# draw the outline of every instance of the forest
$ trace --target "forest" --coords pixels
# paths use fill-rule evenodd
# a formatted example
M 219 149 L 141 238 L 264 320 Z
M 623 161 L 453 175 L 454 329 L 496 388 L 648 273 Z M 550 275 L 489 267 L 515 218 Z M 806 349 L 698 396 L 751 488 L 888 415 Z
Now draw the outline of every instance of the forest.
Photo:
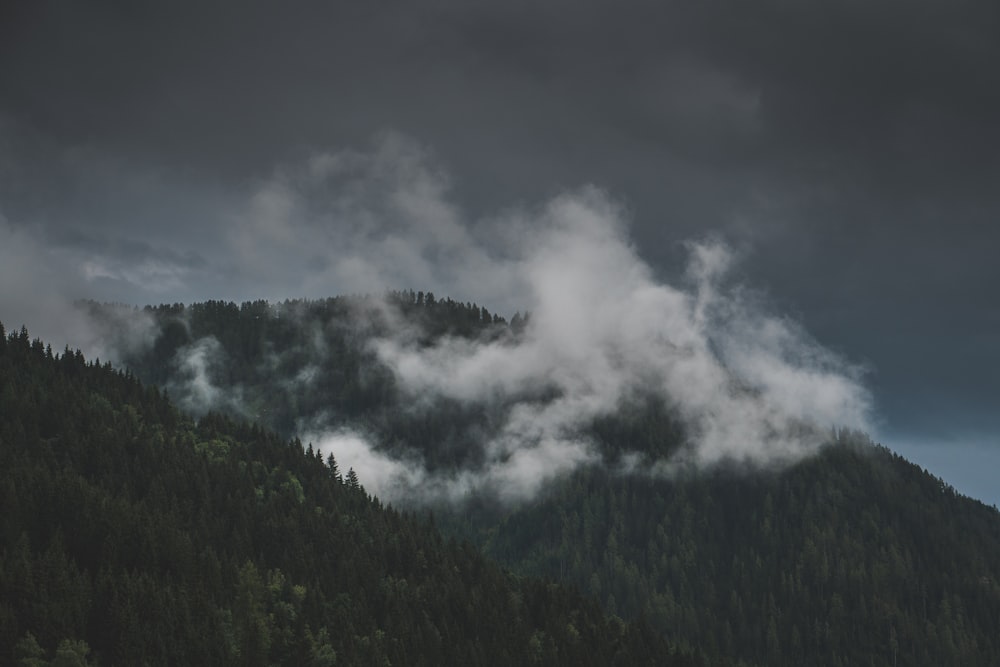
M 118 357 L 115 364 L 85 361 L 79 352 L 53 353 L 23 331 L 6 335 L 2 356 L 3 555 L 0 561 L 0 650 L 23 659 L 55 659 L 88 648 L 94 664 L 493 664 L 996 665 L 1000 658 L 1000 514 L 856 432 L 832 429 L 820 453 L 793 464 L 749 471 L 737 461 L 660 476 L 622 473 L 622 462 L 637 452 L 650 461 L 667 459 L 684 447 L 685 426 L 659 396 L 639 396 L 579 433 L 596 444 L 599 458 L 550 481 L 541 493 L 514 503 L 497 502 L 497 489 L 474 490 L 461 502 L 418 501 L 390 504 L 364 491 L 365 480 L 297 438 L 307 427 L 344 425 L 369 435 L 385 455 L 419 457 L 429 470 L 450 474 L 482 470 L 482 447 L 510 397 L 489 405 L 443 399 L 417 410 L 371 342 L 404 329 L 414 345 L 431 346 L 444 338 L 514 345 L 530 326 L 531 315 L 519 313 L 507 320 L 478 305 L 406 290 L 377 297 L 354 296 L 312 301 L 175 304 L 143 307 L 81 303 Z M 543 386 L 531 400 L 549 400 Z
M 370 496 L 353 470 L 341 471 L 334 457 L 323 457 L 309 447 L 252 423 L 215 413 L 194 420 L 179 411 L 157 387 L 143 384 L 131 373 L 67 349 L 59 354 L 23 329 L 8 334 L 0 329 L 0 663 L 20 665 L 299 665 L 650 664 L 681 665 L 727 664 L 675 648 L 645 623 L 625 623 L 569 587 L 533 577 L 517 576 L 492 563 L 469 543 L 443 538 L 431 516 L 397 510 Z

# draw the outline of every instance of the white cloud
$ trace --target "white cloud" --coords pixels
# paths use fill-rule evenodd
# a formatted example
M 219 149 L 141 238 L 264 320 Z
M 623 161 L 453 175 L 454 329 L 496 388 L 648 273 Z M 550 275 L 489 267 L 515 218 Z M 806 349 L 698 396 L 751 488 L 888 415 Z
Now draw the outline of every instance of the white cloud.
M 531 447 L 518 447 L 504 462 L 494 461 L 483 470 L 457 470 L 429 472 L 420 459 L 413 457 L 404 459 L 396 458 L 378 450 L 369 439 L 349 429 L 340 428 L 331 431 L 305 434 L 304 441 L 312 443 L 323 456 L 334 454 L 342 474 L 353 468 L 365 490 L 385 500 L 407 503 L 456 502 L 467 498 L 471 492 L 491 492 L 502 502 L 515 502 L 534 495 L 546 481 L 583 463 L 596 461 L 595 456 L 577 441 L 545 441 Z
M 219 387 L 212 381 L 213 370 L 225 364 L 226 354 L 220 342 L 213 336 L 205 336 L 177 350 L 173 360 L 176 372 L 167 386 L 167 390 L 180 407 L 196 415 L 202 415 L 213 410 L 226 410 L 240 414 L 247 414 L 242 399 L 242 388 L 238 386 Z
M 118 312 L 112 321 L 100 326 L 78 307 L 76 300 L 85 296 L 80 287 L 104 272 L 98 263 L 66 248 L 46 244 L 44 230 L 36 225 L 15 225 L 0 214 L 0 296 L 0 319 L 9 330 L 26 324 L 31 335 L 47 342 L 58 352 L 67 346 L 83 350 L 87 357 L 118 362 L 128 351 L 151 343 L 154 334 L 152 322 L 140 312 Z
M 495 304 L 517 292 L 510 283 L 512 276 L 493 261 L 493 253 L 501 250 L 478 240 L 477 231 L 446 196 L 449 186 L 447 175 L 434 166 L 427 150 L 399 134 L 387 133 L 381 136 L 371 152 L 349 151 L 317 154 L 302 165 L 287 165 L 275 170 L 270 178 L 258 184 L 244 208 L 232 214 L 228 243 L 238 264 L 238 272 L 250 281 L 282 286 L 291 293 L 322 297 L 332 294 L 371 293 L 413 286 L 441 294 L 454 292 L 471 279 L 481 283 L 480 288 L 487 287 L 483 299 Z
M 482 464 L 475 469 L 431 472 L 418 460 L 396 461 L 363 438 L 349 438 L 334 424 L 332 435 L 315 434 L 320 442 L 346 447 L 364 484 L 401 497 L 424 491 L 438 497 L 452 497 L 476 489 L 490 489 L 509 499 L 532 494 L 552 476 L 597 459 L 597 448 L 585 437 L 588 425 L 638 395 L 658 394 L 684 424 L 689 440 L 679 457 L 702 466 L 729 458 L 760 465 L 793 460 L 817 450 L 832 426 L 867 428 L 870 399 L 857 369 L 822 347 L 793 322 L 770 312 L 752 292 L 728 280 L 734 256 L 723 241 L 689 242 L 689 267 L 681 283 L 659 281 L 629 240 L 627 215 L 609 195 L 591 186 L 569 191 L 537 206 L 520 206 L 483 219 L 470 220 L 449 196 L 449 179 L 426 149 L 400 135 L 385 134 L 370 151 L 322 152 L 300 165 L 280 167 L 233 210 L 219 250 L 220 266 L 231 265 L 248 287 L 283 296 L 378 293 L 387 288 L 413 288 L 480 303 L 496 311 L 531 310 L 529 324 L 521 337 L 478 341 L 445 337 L 429 347 L 420 345 L 402 320 L 394 334 L 372 343 L 377 356 L 393 370 L 413 410 L 432 409 L 438 398 L 489 407 L 499 425 L 480 438 Z M 57 263 L 59 250 L 45 247 L 35 237 L 0 220 L 4 279 L 26 291 L 35 279 L 64 295 L 81 275 L 140 284 L 187 280 L 170 266 L 115 264 L 99 253 L 65 255 L 76 262 L 68 268 Z M 211 364 L 224 353 L 212 338 L 183 349 L 176 360 L 184 382 L 180 398 L 199 410 L 240 403 L 238 394 L 228 398 L 209 382 Z
M 626 215 L 612 199 L 596 188 L 583 188 L 557 196 L 540 207 L 507 211 L 487 220 L 468 221 L 447 198 L 447 178 L 428 163 L 427 153 L 403 139 L 391 135 L 371 154 L 348 153 L 319 156 L 305 169 L 280 174 L 282 196 L 293 203 L 282 211 L 310 211 L 308 218 L 284 221 L 307 232 L 271 238 L 294 239 L 294 253 L 306 252 L 306 245 L 329 247 L 329 275 L 343 291 L 372 291 L 382 286 L 415 287 L 495 306 L 518 304 L 532 312 L 528 327 L 521 338 L 480 341 L 445 337 L 429 347 L 418 343 L 406 328 L 373 343 L 377 356 L 393 370 L 414 409 L 432 409 L 436 398 L 489 406 L 502 415 L 500 427 L 481 442 L 486 461 L 479 470 L 449 471 L 444 481 L 423 468 L 419 461 L 396 462 L 355 438 L 352 450 L 372 476 L 365 484 L 399 497 L 415 494 L 418 485 L 438 496 L 454 496 L 457 489 L 502 489 L 507 497 L 531 495 L 551 476 L 596 459 L 595 446 L 582 435 L 595 418 L 612 413 L 638 394 L 660 395 L 685 426 L 690 439 L 678 457 L 705 466 L 728 458 L 757 465 L 793 461 L 820 448 L 832 426 L 867 427 L 871 399 L 860 382 L 860 371 L 821 346 L 793 322 L 769 312 L 752 292 L 727 280 L 734 258 L 725 243 L 715 240 L 688 243 L 689 265 L 682 285 L 659 282 L 628 239 Z

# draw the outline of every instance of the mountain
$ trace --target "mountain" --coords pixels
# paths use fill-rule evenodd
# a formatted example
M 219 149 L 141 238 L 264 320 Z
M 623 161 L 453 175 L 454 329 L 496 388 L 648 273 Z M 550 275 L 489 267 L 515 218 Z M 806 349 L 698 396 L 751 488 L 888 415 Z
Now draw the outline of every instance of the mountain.
M 643 623 L 629 624 L 603 614 L 595 603 L 568 588 L 538 579 L 512 575 L 487 560 L 471 545 L 443 539 L 430 518 L 394 510 L 367 494 L 353 470 L 342 474 L 336 460 L 254 424 L 215 413 L 195 421 L 178 410 L 158 388 L 144 385 L 132 374 L 67 349 L 58 355 L 23 329 L 8 335 L 0 324 L 0 663 L 27 665 L 255 665 L 706 664 L 688 653 L 679 654 Z
M 552 577 L 596 597 L 609 613 L 644 623 L 687 648 L 758 664 L 1000 665 L 1000 513 L 961 495 L 935 477 L 856 433 L 832 431 L 817 455 L 748 469 L 738 460 L 705 467 L 679 465 L 660 470 L 654 463 L 684 452 L 685 426 L 660 396 L 637 396 L 574 434 L 595 443 L 596 458 L 549 477 L 539 492 L 512 500 L 496 483 L 473 489 L 460 503 L 404 495 L 402 501 L 435 508 L 441 528 L 467 539 L 520 575 Z M 378 352 L 378 340 L 404 332 L 410 344 L 430 349 L 441 339 L 516 345 L 528 319 L 517 314 L 509 323 L 478 306 L 404 291 L 380 298 L 344 297 L 318 301 L 182 304 L 136 309 L 87 304 L 94 318 L 111 334 L 139 330 L 143 342 L 119 340 L 125 362 L 138 376 L 160 385 L 191 410 L 219 409 L 261 421 L 286 435 L 341 427 L 365 434 L 382 456 L 419 462 L 439 480 L 478 474 L 488 467 L 482 443 L 497 431 L 497 415 L 511 409 L 511 401 L 551 401 L 548 387 L 528 387 L 529 398 L 502 396 L 487 404 L 438 397 L 432 402 L 406 393 Z
M 633 476 L 612 476 L 596 467 L 582 471 L 556 485 L 549 493 L 486 530 L 483 550 L 518 571 L 571 582 L 602 600 L 607 610 L 631 618 L 643 617 L 650 625 L 711 653 L 734 656 L 770 665 L 832 664 L 996 665 L 1000 649 L 1000 517 L 995 509 L 964 497 L 924 471 L 883 448 L 849 438 L 831 444 L 818 456 L 785 471 L 750 473 L 721 469 L 666 481 Z

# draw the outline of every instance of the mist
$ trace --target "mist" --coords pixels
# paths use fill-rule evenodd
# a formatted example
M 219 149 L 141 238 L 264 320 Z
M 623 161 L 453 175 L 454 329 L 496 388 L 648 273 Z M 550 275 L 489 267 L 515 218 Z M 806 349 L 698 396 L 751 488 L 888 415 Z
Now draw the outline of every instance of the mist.
M 208 227 L 197 252 L 221 258 L 193 272 L 168 271 L 179 295 L 193 290 L 188 280 L 205 280 L 235 297 L 320 297 L 411 288 L 481 304 L 498 313 L 531 312 L 519 334 L 472 339 L 446 336 L 431 343 L 387 302 L 378 305 L 390 331 L 369 342 L 377 360 L 392 371 L 402 396 L 401 410 L 430 411 L 442 400 L 488 410 L 491 428 L 467 435 L 480 463 L 464 470 L 430 469 L 418 454 L 390 449 L 376 433 L 320 415 L 302 415 L 299 437 L 336 456 L 344 470 L 354 466 L 366 488 L 389 500 L 452 500 L 485 491 L 511 502 L 533 496 L 549 479 L 602 460 L 587 427 L 641 397 L 655 396 L 680 421 L 686 434 L 683 446 L 670 460 L 651 460 L 639 451 L 626 456 L 630 468 L 664 475 L 680 465 L 702 467 L 730 460 L 752 467 L 789 464 L 818 451 L 834 427 L 869 429 L 873 402 L 863 382 L 864 369 L 822 346 L 793 320 L 776 312 L 765 294 L 745 285 L 738 270 L 743 256 L 722 236 L 707 235 L 684 243 L 685 262 L 668 282 L 644 261 L 631 239 L 628 204 L 595 185 L 567 189 L 539 202 L 516 202 L 489 215 L 469 216 L 451 195 L 456 178 L 440 165 L 432 150 L 398 133 L 383 133 L 365 150 L 320 151 L 297 163 L 282 164 L 242 193 L 204 199 L 213 203 L 200 217 L 226 222 Z M 141 266 L 121 265 L 112 275 L 77 246 L 47 245 L 40 229 L 0 219 L 4 281 L 19 288 L 5 291 L 7 311 L 23 312 L 36 333 L 62 340 L 113 361 L 156 338 L 147 316 L 136 309 L 111 326 L 97 327 L 70 305 L 81 286 L 137 281 L 151 260 L 144 254 Z M 248 416 L 241 388 L 212 384 L 212 369 L 224 367 L 227 353 L 214 338 L 202 338 L 177 351 L 170 393 L 193 415 L 220 408 Z M 194 248 L 174 247 L 152 265 L 187 256 Z M 316 368 L 306 368 L 293 382 L 313 382 Z M 322 359 L 321 339 L 310 353 Z
M 628 458 L 633 467 L 666 475 L 677 465 L 702 467 L 729 460 L 755 467 L 790 464 L 819 450 L 835 427 L 866 429 L 870 424 L 871 398 L 863 383 L 864 370 L 823 347 L 791 319 L 772 312 L 765 295 L 744 286 L 731 276 L 739 255 L 720 237 L 688 241 L 686 268 L 675 285 L 658 279 L 630 241 L 626 208 L 601 189 L 588 186 L 562 193 L 539 205 L 510 208 L 489 219 L 469 221 L 447 200 L 447 176 L 422 162 L 426 159 L 396 137 L 366 159 L 352 154 L 353 166 L 373 172 L 353 185 L 335 207 L 365 222 L 342 246 L 350 250 L 329 263 L 335 273 L 356 269 L 372 284 L 397 279 L 401 284 L 447 286 L 448 294 L 485 303 L 517 304 L 531 314 L 521 335 L 479 340 L 445 336 L 429 346 L 401 318 L 391 334 L 371 342 L 379 360 L 392 370 L 411 410 L 431 410 L 440 399 L 487 408 L 500 416 L 495 430 L 481 437 L 484 465 L 476 470 L 428 471 L 419 459 L 395 460 L 381 448 L 376 436 L 334 427 L 327 432 L 312 427 L 303 435 L 340 460 L 342 468 L 354 467 L 369 490 L 389 499 L 454 499 L 474 490 L 488 490 L 509 501 L 531 497 L 551 478 L 600 459 L 586 426 L 641 396 L 656 395 L 680 420 L 687 434 L 683 449 L 669 460 L 649 461 L 639 452 Z M 301 198 L 291 192 L 287 173 L 281 176 L 283 211 L 302 209 L 318 182 L 310 180 Z M 319 163 L 327 173 L 341 173 L 343 158 L 329 155 L 312 161 L 308 174 L 315 179 Z M 387 177 L 387 152 L 405 150 L 406 160 Z M 359 205 L 367 199 L 392 203 L 372 209 Z
M 246 417 L 247 413 L 242 397 L 242 387 L 238 386 L 219 387 L 212 381 L 213 367 L 222 368 L 226 362 L 226 352 L 215 336 L 207 336 L 199 339 L 177 351 L 173 360 L 174 372 L 166 386 L 168 392 L 181 408 L 194 415 L 200 416 L 210 411 L 225 411 Z

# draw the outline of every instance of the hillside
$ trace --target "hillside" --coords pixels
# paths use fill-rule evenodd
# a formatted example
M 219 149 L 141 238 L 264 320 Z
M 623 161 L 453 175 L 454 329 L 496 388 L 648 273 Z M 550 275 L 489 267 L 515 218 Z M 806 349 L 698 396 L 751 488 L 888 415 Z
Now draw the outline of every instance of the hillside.
M 831 433 L 821 453 L 796 463 L 746 469 L 737 461 L 703 468 L 681 466 L 669 474 L 626 473 L 628 456 L 639 453 L 646 462 L 666 459 L 683 448 L 684 426 L 657 396 L 645 396 L 590 424 L 579 436 L 595 443 L 600 459 L 549 480 L 543 492 L 514 503 L 496 503 L 497 488 L 478 489 L 459 505 L 416 499 L 422 507 L 435 502 L 441 527 L 470 539 L 517 573 L 559 578 L 598 598 L 607 612 L 642 621 L 687 647 L 769 665 L 939 664 L 996 665 L 1000 657 L 1000 513 L 962 496 L 933 476 L 857 434 Z M 249 416 L 292 436 L 305 425 L 347 425 L 371 435 L 385 455 L 418 456 L 428 469 L 454 475 L 483 468 L 481 439 L 489 436 L 507 397 L 487 406 L 442 399 L 423 409 L 412 409 L 392 372 L 373 351 L 372 340 L 402 329 L 426 346 L 442 338 L 517 342 L 525 320 L 520 315 L 509 323 L 477 306 L 402 292 L 383 299 L 341 298 L 312 302 L 174 305 L 129 312 L 90 304 L 98 320 L 112 324 L 123 316 L 146 318 L 151 344 L 131 347 L 128 365 L 196 411 L 209 406 Z
M 366 493 L 353 471 L 340 472 L 336 461 L 254 425 L 212 413 L 192 422 L 156 388 L 143 386 L 134 376 L 67 350 L 59 355 L 23 330 L 8 335 L 0 330 L 0 663 L 31 665 L 203 665 L 620 664 L 704 664 L 690 657 L 673 653 L 657 633 L 604 616 L 594 603 L 559 585 L 505 573 L 467 544 L 443 540 L 431 522 L 387 507 Z
M 556 577 L 600 598 L 609 612 L 646 619 L 651 625 L 708 651 L 776 665 L 827 664 L 996 665 L 1000 651 L 1000 522 L 997 511 L 960 495 L 939 480 L 883 448 L 848 440 L 831 445 L 819 456 L 784 472 L 749 474 L 724 469 L 668 481 L 636 477 L 612 477 L 598 469 L 587 469 L 560 483 L 548 496 L 507 516 L 484 534 L 485 551 L 521 572 Z

